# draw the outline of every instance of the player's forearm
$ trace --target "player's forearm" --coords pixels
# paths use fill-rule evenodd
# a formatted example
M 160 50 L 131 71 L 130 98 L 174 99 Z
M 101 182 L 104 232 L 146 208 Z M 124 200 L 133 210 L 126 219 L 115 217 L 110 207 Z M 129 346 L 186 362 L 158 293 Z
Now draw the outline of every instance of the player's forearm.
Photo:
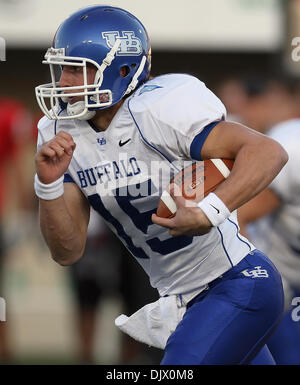
M 57 199 L 48 201 L 40 199 L 40 225 L 42 233 L 54 259 L 58 263 L 62 265 L 69 265 L 77 261 L 82 256 L 85 246 L 85 238 L 76 224 L 69 212 L 65 203 L 63 196 Z
M 280 171 L 288 160 L 288 156 L 286 152 L 280 144 L 268 138 L 257 140 L 257 143 L 246 144 L 241 148 L 236 157 L 234 166 L 229 177 L 214 191 L 231 211 L 235 210 L 251 199 L 267 187 Z

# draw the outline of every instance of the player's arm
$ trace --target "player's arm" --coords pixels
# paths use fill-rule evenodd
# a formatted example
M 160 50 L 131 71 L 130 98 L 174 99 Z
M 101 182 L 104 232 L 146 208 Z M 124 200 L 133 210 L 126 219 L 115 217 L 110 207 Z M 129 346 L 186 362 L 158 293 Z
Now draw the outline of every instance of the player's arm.
M 48 200 L 39 199 L 40 227 L 45 240 L 51 252 L 53 259 L 61 265 L 69 265 L 77 261 L 82 255 L 85 248 L 89 218 L 89 206 L 87 201 L 75 183 L 65 183 L 63 196 L 53 200 Z
M 85 247 L 88 223 L 89 221 L 89 205 L 86 199 L 77 186 L 73 183 L 64 183 L 63 194 L 54 199 L 42 199 L 43 193 L 37 192 L 39 199 L 40 224 L 42 233 L 55 261 L 62 265 L 69 265 L 77 261 L 83 254 Z M 63 132 L 59 132 L 56 137 L 42 145 L 36 155 L 36 169 L 39 180 L 45 187 L 49 186 L 63 176 L 67 169 L 71 160 L 75 146 L 72 137 L 68 134 Z M 36 189 L 38 192 L 39 185 Z
M 207 137 L 201 149 L 201 159 L 224 158 L 235 159 L 233 168 L 227 179 L 221 184 L 217 188 L 214 192 L 217 197 L 226 205 L 227 209 L 231 212 L 238 208 L 251 199 L 267 187 L 279 172 L 288 160 L 288 156 L 286 152 L 280 144 L 272 139 L 237 123 L 227 122 L 221 122 L 214 127 Z M 184 198 L 178 194 L 171 194 L 176 203 L 177 207 L 176 217 L 169 219 L 161 218 L 154 215 L 152 217 L 153 222 L 159 225 L 164 226 L 170 229 L 170 234 L 174 236 L 184 234 L 193 236 L 204 234 L 210 231 L 212 224 L 202 210 L 194 202 L 194 207 L 190 204 L 187 208 Z
M 241 206 L 267 187 L 284 166 L 288 159 L 288 154 L 278 142 L 266 136 L 237 123 L 229 122 L 221 122 L 215 126 L 208 136 L 202 148 L 201 153 L 202 159 L 219 158 L 227 158 L 235 160 L 233 168 L 228 178 L 221 184 L 217 188 L 214 192 L 221 199 L 231 212 Z

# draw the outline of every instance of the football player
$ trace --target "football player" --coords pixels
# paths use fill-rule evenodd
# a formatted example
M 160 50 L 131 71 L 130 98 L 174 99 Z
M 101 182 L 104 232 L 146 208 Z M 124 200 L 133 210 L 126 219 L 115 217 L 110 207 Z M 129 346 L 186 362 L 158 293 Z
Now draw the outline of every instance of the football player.
M 300 213 L 299 187 L 300 183 L 298 169 L 300 162 L 298 147 L 300 135 L 299 104 L 297 100 L 296 83 L 275 77 L 268 78 L 257 75 L 252 77 L 230 79 L 223 82 L 219 88 L 219 94 L 226 105 L 227 112 L 231 111 L 239 121 L 259 131 L 268 135 L 283 145 L 289 155 L 289 162 L 274 180 L 269 187 L 239 209 L 239 217 L 240 232 L 250 238 L 258 248 L 265 252 L 282 275 L 285 295 L 285 313 L 279 326 L 268 342 L 268 346 L 277 364 L 291 365 L 300 364 L 300 325 L 298 316 L 300 297 L 300 283 L 299 279 L 300 267 L 299 255 L 300 251 L 299 235 Z M 236 92 L 238 96 L 238 101 L 232 96 L 232 92 Z
M 272 182 L 270 186 L 249 202 L 242 206 L 239 211 L 239 217 L 241 228 L 244 233 L 248 232 L 253 242 L 261 249 L 266 251 L 282 275 L 285 292 L 285 303 L 286 311 L 278 328 L 268 344 L 278 364 L 300 365 L 300 326 L 297 311 L 297 306 L 300 302 L 300 282 L 299 278 L 300 266 L 299 256 L 300 252 L 300 238 L 299 234 L 300 212 L 300 181 L 299 168 L 300 162 L 298 144 L 300 140 L 300 119 L 295 118 L 276 124 L 267 134 L 281 143 L 289 154 L 289 161 L 286 166 Z
M 77 11 L 64 21 L 57 30 L 52 47 L 47 51 L 44 62 L 50 66 L 52 83 L 36 87 L 37 100 L 45 115 L 38 124 L 39 133 L 36 160 L 35 190 L 40 202 L 40 226 L 54 260 L 63 265 L 70 265 L 82 256 L 85 247 L 90 205 L 100 214 L 149 275 L 151 285 L 159 291 L 160 299 L 127 318 L 119 319 L 118 325 L 136 339 L 166 349 L 162 364 L 248 364 L 255 358 L 256 363 L 275 364 L 265 344 L 279 322 L 283 309 L 283 295 L 281 277 L 269 259 L 238 232 L 236 209 L 264 189 L 280 171 L 289 157 L 279 143 L 242 125 L 226 121 L 226 111 L 221 101 L 197 78 L 184 74 L 167 74 L 149 80 L 151 53 L 149 37 L 142 23 L 134 16 L 123 9 L 107 6 L 92 6 Z M 177 215 L 171 219 L 158 218 L 155 214 L 162 191 L 168 185 L 170 176 L 181 169 L 183 162 L 199 161 L 212 158 L 228 158 L 236 161 L 228 179 L 198 204 L 187 207 L 183 197 L 173 195 L 177 205 Z M 58 79 L 56 68 L 61 68 L 61 73 Z

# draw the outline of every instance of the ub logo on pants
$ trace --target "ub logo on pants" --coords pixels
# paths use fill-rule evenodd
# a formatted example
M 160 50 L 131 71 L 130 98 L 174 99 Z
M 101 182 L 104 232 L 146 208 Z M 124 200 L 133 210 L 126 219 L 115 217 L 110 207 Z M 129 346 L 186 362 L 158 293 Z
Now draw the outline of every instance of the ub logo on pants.
M 261 266 L 257 266 L 252 270 L 247 269 L 243 271 L 242 270 L 242 274 L 248 277 L 255 278 L 267 278 L 269 277 L 268 273 L 266 269 L 261 269 Z

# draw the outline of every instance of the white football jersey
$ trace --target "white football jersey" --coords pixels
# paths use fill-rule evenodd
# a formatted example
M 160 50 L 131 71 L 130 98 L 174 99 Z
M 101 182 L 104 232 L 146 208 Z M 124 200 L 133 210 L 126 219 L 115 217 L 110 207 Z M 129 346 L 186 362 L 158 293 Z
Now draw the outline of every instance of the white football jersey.
M 300 288 L 300 171 L 300 153 L 299 149 L 300 139 L 300 119 L 294 119 L 278 124 L 269 131 L 268 135 L 279 142 L 285 149 L 289 155 L 289 159 L 286 165 L 272 182 L 270 187 L 282 201 L 281 207 L 271 215 L 256 222 L 250 228 L 251 239 L 259 249 L 266 253 L 274 263 L 285 279 L 295 288 Z
M 65 179 L 75 182 L 87 198 L 91 205 L 103 218 L 149 275 L 152 286 L 158 289 L 160 295 L 185 294 L 201 291 L 207 284 L 235 265 L 255 247 L 248 240 L 240 235 L 235 212 L 219 227 L 212 229 L 207 235 L 192 237 L 184 236 L 172 237 L 167 229 L 152 223 L 151 216 L 156 211 L 162 191 L 169 183 L 172 175 L 191 162 L 191 150 L 200 159 L 201 143 L 205 140 L 207 127 L 210 123 L 221 120 L 226 114 L 225 108 L 218 98 L 200 81 L 194 77 L 182 74 L 169 74 L 152 79 L 135 91 L 133 95 L 126 99 L 114 117 L 108 128 L 103 132 L 98 132 L 92 128 L 89 122 L 77 120 L 62 120 L 54 122 L 44 117 L 38 125 L 39 131 L 38 146 L 47 141 L 62 129 L 72 135 L 77 145 Z

